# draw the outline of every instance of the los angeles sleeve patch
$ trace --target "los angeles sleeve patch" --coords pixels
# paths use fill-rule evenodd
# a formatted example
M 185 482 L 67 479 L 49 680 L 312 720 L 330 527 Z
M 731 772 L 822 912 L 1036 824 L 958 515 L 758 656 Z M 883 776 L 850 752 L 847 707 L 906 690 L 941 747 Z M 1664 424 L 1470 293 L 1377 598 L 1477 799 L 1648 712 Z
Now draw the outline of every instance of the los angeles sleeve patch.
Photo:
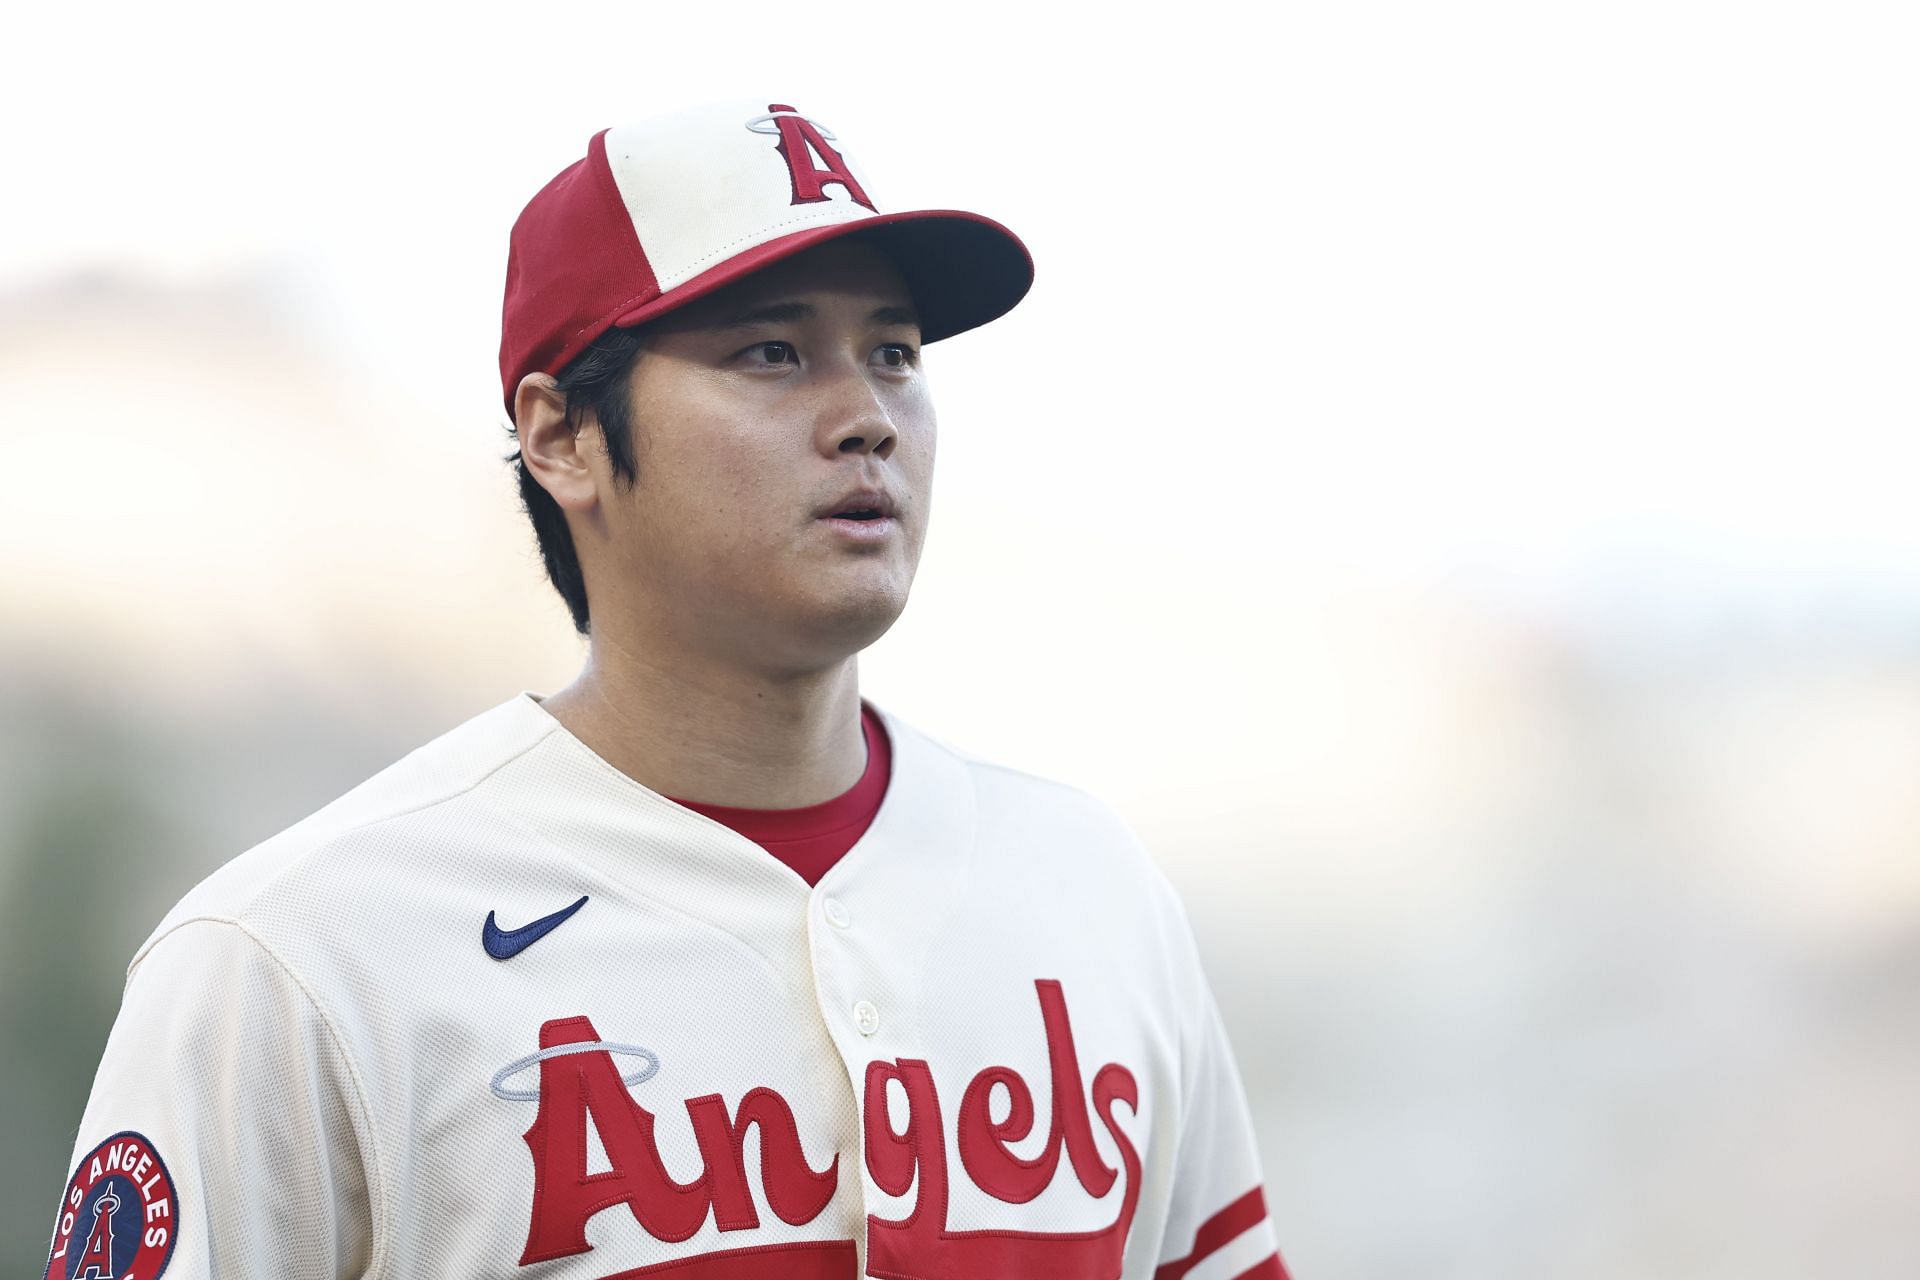
M 61 1199 L 45 1280 L 156 1280 L 164 1273 L 176 1242 L 179 1211 L 175 1189 L 165 1165 L 153 1143 L 139 1132 L 123 1131 L 103 1141 L 80 1160 Z

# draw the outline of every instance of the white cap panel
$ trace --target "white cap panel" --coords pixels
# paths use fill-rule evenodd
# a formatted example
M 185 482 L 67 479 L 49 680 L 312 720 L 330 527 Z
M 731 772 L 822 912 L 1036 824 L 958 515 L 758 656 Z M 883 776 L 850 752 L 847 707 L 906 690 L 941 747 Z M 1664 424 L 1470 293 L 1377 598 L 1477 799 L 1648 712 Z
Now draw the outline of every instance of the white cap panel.
M 638 124 L 609 129 L 604 142 L 609 167 L 662 293 L 741 252 L 791 232 L 874 216 L 840 181 L 823 182 L 820 200 L 796 201 L 794 178 L 766 102 L 737 102 L 701 107 Z M 797 163 L 821 172 L 832 168 L 832 162 L 803 141 Z M 866 177 L 835 141 L 830 141 L 851 176 L 872 200 Z M 831 128 L 815 121 L 823 136 Z

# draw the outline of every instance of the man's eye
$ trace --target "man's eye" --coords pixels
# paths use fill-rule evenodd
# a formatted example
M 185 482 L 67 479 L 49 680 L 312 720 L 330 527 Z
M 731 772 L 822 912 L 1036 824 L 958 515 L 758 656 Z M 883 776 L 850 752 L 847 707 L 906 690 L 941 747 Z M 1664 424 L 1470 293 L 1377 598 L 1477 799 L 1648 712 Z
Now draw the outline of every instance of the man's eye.
M 901 368 L 910 366 L 916 353 L 913 348 L 905 344 L 886 344 L 878 348 L 878 353 L 883 364 L 889 367 Z
M 798 357 L 791 343 L 772 341 L 757 344 L 742 354 L 760 354 L 763 363 L 774 364 L 782 364 L 793 363 Z

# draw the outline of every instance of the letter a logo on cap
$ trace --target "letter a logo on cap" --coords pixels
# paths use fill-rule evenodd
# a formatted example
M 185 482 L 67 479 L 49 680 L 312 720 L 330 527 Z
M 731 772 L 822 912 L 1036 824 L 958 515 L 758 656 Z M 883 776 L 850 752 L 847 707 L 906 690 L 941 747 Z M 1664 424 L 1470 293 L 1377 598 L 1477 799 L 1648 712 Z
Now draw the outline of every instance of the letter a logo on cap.
M 769 119 L 776 125 L 780 139 L 776 148 L 785 159 L 791 175 L 794 204 L 821 202 L 830 199 L 822 190 L 827 183 L 838 183 L 844 187 L 852 199 L 871 210 L 877 211 L 841 157 L 816 125 L 787 104 L 769 104 L 770 117 L 763 117 L 748 124 L 755 132 L 771 132 L 759 126 Z M 814 155 L 826 164 L 825 169 L 815 168 Z

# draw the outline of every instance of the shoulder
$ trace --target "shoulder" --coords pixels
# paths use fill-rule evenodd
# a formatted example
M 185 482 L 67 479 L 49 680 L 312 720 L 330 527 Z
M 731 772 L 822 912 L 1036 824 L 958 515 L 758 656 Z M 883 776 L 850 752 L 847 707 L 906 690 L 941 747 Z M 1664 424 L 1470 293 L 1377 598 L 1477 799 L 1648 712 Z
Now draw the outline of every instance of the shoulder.
M 907 734 L 960 767 L 969 778 L 980 810 L 990 816 L 1006 815 L 1072 829 L 1094 841 L 1110 843 L 1146 857 L 1146 851 L 1129 825 L 1109 803 L 1082 787 L 995 761 L 883 710 L 884 721 L 896 739 Z
M 1137 831 L 1112 803 L 1084 787 L 995 761 L 888 715 L 889 730 L 913 734 L 964 772 L 973 795 L 976 858 L 989 862 L 1019 862 L 1053 878 L 1067 878 L 1087 889 L 1105 885 L 1154 910 L 1171 927 L 1183 931 L 1187 925 L 1179 894 Z
M 302 918 L 331 899 L 342 899 L 371 872 L 396 873 L 392 849 L 430 850 L 440 832 L 455 830 L 475 805 L 475 792 L 489 776 L 536 745 L 552 726 L 509 701 L 478 715 L 408 753 L 321 808 L 229 860 L 181 896 L 136 952 L 128 966 L 129 974 L 163 941 L 192 923 L 215 922 L 236 925 L 270 951 L 278 951 L 273 937 L 285 927 L 288 904 L 300 904 Z

